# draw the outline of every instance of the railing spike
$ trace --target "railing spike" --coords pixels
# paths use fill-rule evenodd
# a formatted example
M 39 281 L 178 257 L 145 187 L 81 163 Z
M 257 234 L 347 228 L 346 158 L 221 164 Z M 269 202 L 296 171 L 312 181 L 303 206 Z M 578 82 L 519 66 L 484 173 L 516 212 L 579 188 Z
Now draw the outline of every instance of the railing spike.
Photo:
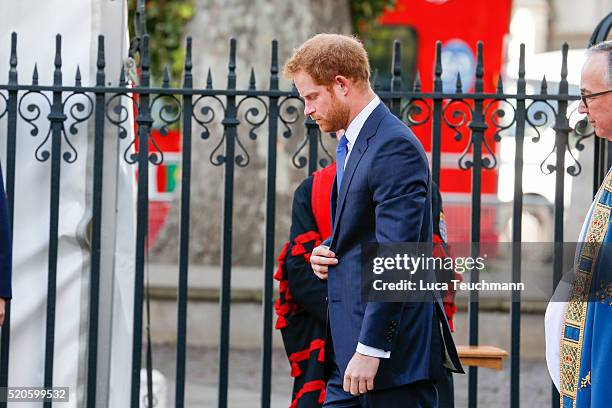
M 80 67 L 78 64 L 77 67 L 75 78 L 75 86 L 80 87 L 81 85 L 81 76 Z
M 547 94 L 547 82 L 545 74 L 541 82 L 541 93 L 543 94 Z
M 251 67 L 249 83 L 249 90 L 255 90 L 256 88 L 256 82 L 254 69 L 255 68 Z
M 32 80 L 32 85 L 38 85 L 39 77 L 37 66 L 37 63 L 35 63 L 33 71 Z
M 460 72 L 457 72 L 456 85 L 456 93 L 461 93 L 463 92 L 463 88 L 462 83 L 461 76 Z
M 207 74 L 206 87 L 206 89 L 213 89 L 213 82 L 211 70 L 209 67 Z
M 278 75 L 279 71 L 278 56 L 278 41 L 275 39 L 273 39 L 272 42 L 271 58 L 270 77 L 270 89 L 278 89 L 279 85 L 279 80 Z
M 413 84 L 413 88 L 414 92 L 419 92 L 421 91 L 421 87 L 420 74 L 418 70 L 416 72 L 415 79 Z
M 12 32 L 11 37 L 11 49 L 10 56 L 9 83 L 12 84 L 17 84 L 18 80 L 17 79 L 18 74 L 17 71 L 17 65 L 18 61 L 17 56 L 17 34 L 14 32 Z
M 442 61 L 441 62 L 442 45 L 441 41 L 436 41 L 435 50 L 435 59 L 434 82 L 434 92 L 443 92 L 443 85 L 441 77 L 443 72 Z
M 168 67 L 165 65 L 163 71 L 162 88 L 169 88 L 170 84 L 170 76 Z

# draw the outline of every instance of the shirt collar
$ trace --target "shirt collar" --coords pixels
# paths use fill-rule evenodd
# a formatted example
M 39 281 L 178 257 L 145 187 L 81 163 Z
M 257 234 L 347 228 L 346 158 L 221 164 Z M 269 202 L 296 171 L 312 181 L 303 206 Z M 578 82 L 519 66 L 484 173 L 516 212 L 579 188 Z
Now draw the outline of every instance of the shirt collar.
M 380 99 L 376 94 L 374 97 L 359 113 L 350 123 L 345 133 L 348 142 L 349 148 L 353 146 L 363 126 L 368 118 L 378 105 L 380 103 Z

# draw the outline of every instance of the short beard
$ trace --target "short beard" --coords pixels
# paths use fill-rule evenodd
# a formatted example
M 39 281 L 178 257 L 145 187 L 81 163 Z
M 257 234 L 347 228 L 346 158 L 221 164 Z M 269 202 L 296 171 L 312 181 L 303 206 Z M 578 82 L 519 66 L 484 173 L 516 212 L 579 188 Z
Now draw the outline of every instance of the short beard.
M 335 132 L 341 129 L 346 130 L 350 116 L 350 107 L 336 98 L 335 94 L 332 89 L 331 94 L 331 103 L 329 111 L 323 120 L 320 120 L 319 125 L 320 129 L 324 132 Z

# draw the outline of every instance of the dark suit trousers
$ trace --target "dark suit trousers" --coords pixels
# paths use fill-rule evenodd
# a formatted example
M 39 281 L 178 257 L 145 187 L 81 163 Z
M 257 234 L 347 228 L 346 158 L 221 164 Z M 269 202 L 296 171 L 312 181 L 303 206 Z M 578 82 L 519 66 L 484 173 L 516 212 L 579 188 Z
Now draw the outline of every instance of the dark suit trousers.
M 438 391 L 439 401 L 439 408 L 454 408 L 454 385 L 452 373 L 446 369 L 446 375 L 436 383 L 436 387 Z
M 424 408 L 438 408 L 438 394 L 434 381 L 428 380 L 419 381 L 402 386 L 381 390 L 374 390 L 359 396 L 354 396 L 348 393 L 343 390 L 343 378 L 334 362 L 331 362 L 333 372 L 329 378 L 327 383 L 325 403 L 322 408 Z

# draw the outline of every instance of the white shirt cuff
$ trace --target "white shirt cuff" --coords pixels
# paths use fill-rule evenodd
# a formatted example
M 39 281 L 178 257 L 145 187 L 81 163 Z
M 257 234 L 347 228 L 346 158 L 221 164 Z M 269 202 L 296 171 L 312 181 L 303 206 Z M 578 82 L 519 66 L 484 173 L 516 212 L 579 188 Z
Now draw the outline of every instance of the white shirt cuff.
M 358 343 L 356 350 L 359 353 L 368 356 L 380 358 L 386 358 L 384 359 L 390 358 L 391 353 L 390 351 L 386 351 L 365 345 L 361 343 Z

